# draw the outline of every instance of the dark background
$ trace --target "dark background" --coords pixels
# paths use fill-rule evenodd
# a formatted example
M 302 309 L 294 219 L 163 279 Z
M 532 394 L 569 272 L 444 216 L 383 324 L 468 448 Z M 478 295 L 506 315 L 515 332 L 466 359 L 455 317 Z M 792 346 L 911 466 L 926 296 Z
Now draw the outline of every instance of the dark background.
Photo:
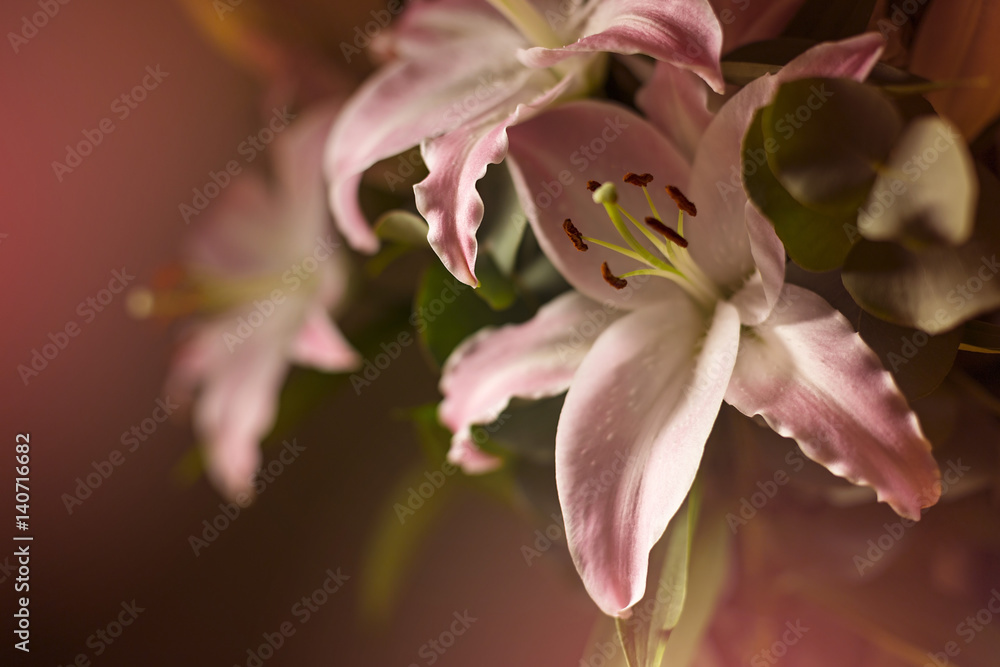
M 409 349 L 359 398 L 345 385 L 289 433 L 306 451 L 197 558 L 187 540 L 218 512 L 221 499 L 202 477 L 191 484 L 175 473 L 194 443 L 183 412 L 161 426 L 135 453 L 120 445 L 121 434 L 152 414 L 167 368 L 174 331 L 155 323 L 130 319 L 121 294 L 90 323 L 84 323 L 76 305 L 106 286 L 113 270 L 123 267 L 143 284 L 175 258 L 186 228 L 177 206 L 234 156 L 240 142 L 259 127 L 260 86 L 210 45 L 177 3 L 77 0 L 65 5 L 15 54 L 7 36 L 0 48 L 0 234 L 2 336 L 0 374 L 3 390 L 0 492 L 0 565 L 13 550 L 13 452 L 16 433 L 31 435 L 31 654 L 13 650 L 13 575 L 0 582 L 0 663 L 68 666 L 82 652 L 96 665 L 246 665 L 246 650 L 290 620 L 297 631 L 265 665 L 428 665 L 419 648 L 465 610 L 477 620 L 436 665 L 577 665 L 594 618 L 593 608 L 557 549 L 527 567 L 519 548 L 533 541 L 533 526 L 503 506 L 461 488 L 415 557 L 398 606 L 381 628 L 363 624 L 358 613 L 363 552 L 402 472 L 420 460 L 410 425 L 391 417 L 392 407 L 436 400 L 435 382 L 416 346 Z M 348 39 L 376 3 L 288 4 Z M 50 164 L 108 115 L 117 127 L 74 171 L 58 182 Z M 83 328 L 38 377 L 23 383 L 16 369 L 71 319 Z M 125 460 L 70 516 L 60 498 L 116 448 Z M 329 567 L 352 577 L 304 626 L 291 613 L 292 605 L 321 585 Z M 140 81 L 147 65 L 170 74 L 124 121 L 113 117 L 109 104 Z M 133 600 L 145 611 L 98 657 L 86 640 Z M 20 32 L 23 18 L 41 10 L 36 2 L 10 0 L 0 7 L 0 33 Z

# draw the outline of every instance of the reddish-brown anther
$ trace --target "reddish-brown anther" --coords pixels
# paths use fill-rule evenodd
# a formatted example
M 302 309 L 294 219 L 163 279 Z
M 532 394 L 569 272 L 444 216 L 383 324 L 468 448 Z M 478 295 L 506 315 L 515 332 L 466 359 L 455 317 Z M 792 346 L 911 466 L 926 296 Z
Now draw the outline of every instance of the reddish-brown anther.
M 583 240 L 582 235 L 569 218 L 567 218 L 563 224 L 563 229 L 572 242 L 575 247 L 578 251 L 584 252 L 588 250 L 588 245 Z
M 646 217 L 645 222 L 650 228 L 660 234 L 673 243 L 683 248 L 688 248 L 688 241 L 674 230 L 669 227 L 661 221 L 652 217 Z
M 689 200 L 677 187 L 670 185 L 666 186 L 666 190 L 669 195 L 674 201 L 680 210 L 688 214 L 693 217 L 697 215 L 697 209 L 694 203 Z
M 611 271 L 606 261 L 601 264 L 601 271 L 603 279 L 611 286 L 618 290 L 624 289 L 628 284 L 626 279 L 614 275 Z
M 648 173 L 640 174 L 636 174 L 633 172 L 627 172 L 624 177 L 624 182 L 640 187 L 645 187 L 653 180 L 653 176 Z

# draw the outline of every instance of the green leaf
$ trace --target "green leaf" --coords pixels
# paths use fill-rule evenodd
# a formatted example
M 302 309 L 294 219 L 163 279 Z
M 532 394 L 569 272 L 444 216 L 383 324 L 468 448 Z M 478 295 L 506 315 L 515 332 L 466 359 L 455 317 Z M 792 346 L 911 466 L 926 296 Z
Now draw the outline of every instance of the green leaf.
M 770 170 L 762 127 L 762 110 L 758 110 L 750 124 L 744 140 L 742 155 L 744 167 L 743 180 L 748 196 L 770 221 L 793 261 L 811 271 L 827 271 L 840 267 L 858 236 L 855 227 L 856 215 L 834 216 L 807 208 L 794 199 Z
M 626 657 L 622 648 L 616 624 L 615 619 L 600 614 L 585 645 L 585 650 L 578 664 L 582 667 L 629 667 Z
M 425 474 L 427 470 L 426 464 L 421 463 L 408 471 L 399 481 L 390 493 L 380 514 L 372 541 L 366 550 L 361 578 L 361 613 L 367 620 L 384 623 L 391 612 L 402 583 L 416 561 L 415 554 L 454 492 L 455 485 L 446 483 L 425 499 L 422 506 L 414 511 L 407 507 L 405 512 L 397 512 L 400 499 L 405 499 L 411 488 L 416 488 L 427 481 Z
M 729 572 L 730 561 L 732 557 L 730 543 L 732 534 L 725 521 L 723 512 L 713 508 L 712 512 L 705 512 L 704 521 L 700 522 L 691 545 L 690 567 L 687 582 L 686 603 L 679 619 L 665 645 L 662 657 L 654 667 L 688 667 L 697 653 L 716 608 Z
M 379 239 L 416 247 L 428 247 L 427 236 L 429 228 L 427 222 L 420 216 L 410 212 L 401 210 L 390 210 L 379 217 L 374 226 L 375 234 Z
M 414 313 L 411 320 L 432 360 L 440 367 L 452 352 L 465 338 L 485 327 L 523 321 L 532 314 L 520 300 L 501 313 L 494 310 L 482 299 L 475 294 L 473 289 L 454 278 L 440 262 L 435 261 L 426 270 L 415 297 Z
M 859 332 L 865 341 L 878 355 L 884 367 L 892 373 L 897 384 L 908 400 L 912 401 L 927 395 L 940 385 L 953 366 L 963 336 L 960 328 L 933 337 L 915 328 L 897 326 L 862 312 Z
M 975 227 L 971 240 L 958 247 L 939 245 L 913 250 L 891 243 L 865 241 L 857 244 L 847 258 L 842 274 L 844 285 L 861 307 L 875 316 L 898 325 L 918 328 L 933 335 L 947 331 L 978 315 L 1000 307 L 1000 264 L 997 259 L 1000 242 L 1000 185 L 990 173 L 981 167 L 978 171 L 980 191 Z
M 489 253 L 479 253 L 476 264 L 476 274 L 480 282 L 479 287 L 475 290 L 475 294 L 489 305 L 495 312 L 505 310 L 513 304 L 517 297 L 516 287 L 511 279 L 505 275 Z
M 555 459 L 555 434 L 565 397 L 565 393 L 558 396 L 535 400 L 513 399 L 497 421 L 485 426 L 493 445 L 505 454 L 535 463 L 552 464 Z
M 523 213 L 509 170 L 504 167 L 491 166 L 485 175 L 476 185 L 483 199 L 485 207 L 483 219 L 477 237 L 481 239 L 479 258 L 477 262 L 477 276 L 479 271 L 478 264 L 484 254 L 488 255 L 493 264 L 504 276 L 509 277 L 513 274 L 517 257 L 527 226 L 527 220 Z
M 664 534 L 650 554 L 650 574 L 644 598 L 632 608 L 632 615 L 628 620 L 617 619 L 616 623 L 625 655 L 630 667 L 651 667 L 660 664 L 672 630 L 677 626 L 685 603 L 691 546 L 699 508 L 700 486 L 695 484 L 686 503 L 671 520 Z
M 451 435 L 447 428 L 440 423 L 437 414 L 439 406 L 435 403 L 430 403 L 405 411 L 404 416 L 412 421 L 425 459 L 430 465 L 440 465 L 445 461 L 450 445 Z
M 349 382 L 349 373 L 327 373 L 307 368 L 293 367 L 282 389 L 278 404 L 278 413 L 273 427 L 263 441 L 264 448 L 278 444 L 305 416 L 322 404 L 325 398 Z M 394 307 L 359 331 L 349 333 L 349 337 L 363 357 L 369 358 L 381 351 L 379 345 L 382 341 L 395 339 L 401 331 L 408 330 L 407 319 L 411 309 L 404 307 Z M 197 481 L 204 471 L 201 446 L 195 446 L 186 451 L 172 471 L 179 484 L 190 485 Z
M 957 128 L 935 115 L 918 119 L 909 125 L 894 147 L 885 166 L 881 169 L 858 220 L 858 230 L 865 238 L 876 241 L 893 240 L 912 248 L 941 243 L 956 245 L 966 242 L 972 234 L 978 193 L 978 183 L 972 158 Z
M 888 98 L 876 88 L 847 79 L 809 78 L 784 83 L 778 90 L 771 104 L 764 108 L 761 119 L 767 159 L 772 171 L 784 188 L 802 205 L 833 215 L 849 215 L 863 204 L 876 177 L 875 169 L 887 156 L 902 128 L 902 119 Z
M 785 36 L 806 38 L 821 42 L 839 40 L 865 32 L 878 0 L 842 0 L 835 2 L 828 0 L 806 0 L 784 30 Z

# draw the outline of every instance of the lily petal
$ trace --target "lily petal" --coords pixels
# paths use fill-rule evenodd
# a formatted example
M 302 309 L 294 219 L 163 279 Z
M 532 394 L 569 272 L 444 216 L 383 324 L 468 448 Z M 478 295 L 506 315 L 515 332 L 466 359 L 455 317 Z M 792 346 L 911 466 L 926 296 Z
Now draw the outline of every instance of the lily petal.
M 274 424 L 278 396 L 286 373 L 287 365 L 283 353 L 262 341 L 250 339 L 230 358 L 228 369 L 205 383 L 194 411 L 195 428 L 205 439 L 207 471 L 215 486 L 230 500 L 241 494 L 252 495 L 252 477 L 260 462 L 260 440 Z
M 696 73 L 718 92 L 723 92 L 725 87 L 719 63 L 722 44 L 722 29 L 708 0 L 605 0 L 593 3 L 594 9 L 584 28 L 582 37 L 574 43 L 558 49 L 530 48 L 521 55 L 522 62 L 533 67 L 550 67 L 579 53 L 607 52 L 629 55 L 641 53 Z
M 573 77 L 566 77 L 554 85 L 548 74 L 537 74 L 532 83 L 527 83 L 532 72 L 524 71 L 525 78 L 512 96 L 505 97 L 503 107 L 515 106 L 514 111 L 504 118 L 486 117 L 478 123 L 467 123 L 442 136 L 429 139 L 422 144 L 421 151 L 430 174 L 414 187 L 416 206 L 429 224 L 428 241 L 450 272 L 469 286 L 478 286 L 474 270 L 478 247 L 475 235 L 484 215 L 484 204 L 476 188 L 476 182 L 485 175 L 488 165 L 501 163 L 507 153 L 509 127 L 530 116 L 538 109 L 550 104 L 575 83 Z
M 688 165 L 682 154 L 648 122 L 623 107 L 594 101 L 583 101 L 561 105 L 509 130 L 510 146 L 507 162 L 523 209 L 546 255 L 573 286 L 586 295 L 598 301 L 611 300 L 619 307 L 631 309 L 665 299 L 680 289 L 661 278 L 648 280 L 629 279 L 629 287 L 618 292 L 603 281 L 600 265 L 606 260 L 612 269 L 620 273 L 639 267 L 637 263 L 614 252 L 591 243 L 588 252 L 578 252 L 563 231 L 563 220 L 570 218 L 583 235 L 623 245 L 601 206 L 594 203 L 586 184 L 589 179 L 619 183 L 619 203 L 636 214 L 649 208 L 642 191 L 621 181 L 627 171 L 653 173 L 659 188 L 670 183 L 684 188 L 688 178 Z
M 755 273 L 731 300 L 740 312 L 742 324 L 752 326 L 759 324 L 768 318 L 779 299 L 785 279 L 786 255 L 784 247 L 771 224 L 755 207 L 749 200 L 745 206 L 745 220 L 753 259 L 757 269 Z
M 490 460 L 499 463 L 495 458 L 480 451 L 473 441 L 471 431 L 473 425 L 490 423 L 499 417 L 512 398 L 539 399 L 557 395 L 567 390 L 577 369 L 598 335 L 621 315 L 612 304 L 601 304 L 571 291 L 546 304 L 529 322 L 496 329 L 485 329 L 463 342 L 448 359 L 443 369 L 440 390 L 444 397 L 439 409 L 439 420 L 454 433 L 449 459 L 469 473 L 482 472 Z
M 358 366 L 361 360 L 359 355 L 345 338 L 341 332 L 331 321 L 324 308 L 317 306 L 312 306 L 307 316 L 302 328 L 293 342 L 291 357 L 293 361 L 327 371 L 340 371 L 352 369 Z
M 690 72 L 663 62 L 657 62 L 652 76 L 636 94 L 636 104 L 648 118 L 682 153 L 692 164 L 696 151 L 696 147 L 713 116 L 708 107 L 708 89 L 704 82 Z
M 733 305 L 719 301 L 706 337 L 705 317 L 685 295 L 679 295 L 668 303 L 635 311 L 613 324 L 597 341 L 579 369 L 565 401 L 556 436 L 556 479 L 571 555 L 591 597 L 610 616 L 628 616 L 627 610 L 644 596 L 650 551 L 683 501 L 697 473 L 706 440 L 713 427 L 735 361 L 739 338 L 739 316 Z
M 724 42 L 722 53 L 726 53 L 740 46 L 779 35 L 805 0 L 769 0 L 769 2 L 754 2 L 746 0 L 711 0 L 723 26 Z
M 524 68 L 517 62 L 515 52 L 526 42 L 513 27 L 500 20 L 485 20 L 481 11 L 453 6 L 454 17 L 468 18 L 461 34 L 453 36 L 435 49 L 416 50 L 424 57 L 396 61 L 385 66 L 366 81 L 345 106 L 328 139 L 325 162 L 326 174 L 331 183 L 330 205 L 339 226 L 350 244 L 357 249 L 370 253 L 378 248 L 378 242 L 359 206 L 357 192 L 363 172 L 378 161 L 417 145 L 424 139 L 450 131 L 471 119 L 465 104 L 474 104 L 474 118 L 487 113 L 523 84 Z
M 874 487 L 880 501 L 887 502 L 899 515 L 918 521 L 921 509 L 935 504 L 940 495 L 939 471 L 916 417 L 874 352 L 864 343 L 845 318 L 814 292 L 792 285 L 784 285 L 780 306 L 775 308 L 770 318 L 741 339 L 739 356 L 725 400 L 748 416 L 762 415 L 776 433 L 796 440 L 806 455 L 852 483 Z
M 792 80 L 810 77 L 847 77 L 862 81 L 877 61 L 885 43 L 879 33 L 871 33 L 836 42 L 825 43 L 810 49 L 792 61 L 774 76 L 765 75 L 746 86 L 723 106 L 707 129 L 700 143 L 695 157 L 690 196 L 699 209 L 699 216 L 685 226 L 685 234 L 690 243 L 689 251 L 701 269 L 718 284 L 736 291 L 754 270 L 754 263 L 744 218 L 747 199 L 741 180 L 741 147 L 746 130 L 756 110 L 769 102 L 780 84 Z

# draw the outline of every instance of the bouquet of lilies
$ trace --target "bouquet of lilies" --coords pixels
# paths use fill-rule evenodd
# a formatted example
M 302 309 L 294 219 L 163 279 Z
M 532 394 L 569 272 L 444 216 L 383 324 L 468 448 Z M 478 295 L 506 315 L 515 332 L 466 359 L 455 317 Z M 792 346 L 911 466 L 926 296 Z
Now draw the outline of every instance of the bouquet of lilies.
M 272 27 L 268 4 L 227 17 L 217 42 L 263 80 L 262 109 L 286 105 L 295 117 L 267 151 L 266 169 L 241 174 L 192 224 L 180 269 L 129 296 L 135 315 L 180 319 L 177 349 L 167 384 L 190 403 L 208 477 L 225 497 L 251 496 L 263 440 L 286 423 L 289 394 L 316 407 L 335 386 L 361 399 L 405 346 L 419 346 L 438 381 L 439 403 L 405 407 L 431 465 L 504 499 L 529 522 L 552 525 L 600 619 L 579 664 L 648 667 L 759 665 L 995 665 L 1000 655 L 1000 623 L 986 623 L 1000 608 L 1000 464 L 1000 132 L 1000 5 L 978 0 L 413 0 L 391 3 L 324 57 Z M 427 529 L 407 519 L 415 508 L 399 504 L 372 544 L 398 544 L 386 532 Z M 211 2 L 186 1 L 195 20 L 218 26 Z M 292 364 L 334 375 L 319 385 Z M 364 64 L 363 80 L 353 80 L 343 61 Z M 374 555 L 379 568 L 407 556 Z

